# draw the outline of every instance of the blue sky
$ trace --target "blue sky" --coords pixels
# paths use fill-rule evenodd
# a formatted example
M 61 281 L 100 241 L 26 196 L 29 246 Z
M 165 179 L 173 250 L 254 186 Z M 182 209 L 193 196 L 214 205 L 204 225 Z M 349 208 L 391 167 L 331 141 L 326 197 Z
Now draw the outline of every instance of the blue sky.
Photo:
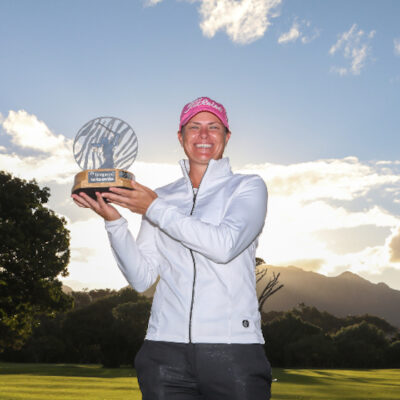
M 69 219 L 72 236 L 71 278 L 97 288 L 110 281 L 115 288 L 123 284 L 117 272 L 109 253 L 100 257 L 97 243 L 106 239 L 99 237 L 88 243 L 80 234 L 92 232 L 99 222 L 90 215 L 74 208 L 68 197 L 73 175 L 78 172 L 70 148 L 74 136 L 85 122 L 103 114 L 123 118 L 135 129 L 139 142 L 139 157 L 131 169 L 140 181 L 154 188 L 180 176 L 175 164 L 183 155 L 176 138 L 179 112 L 185 103 L 199 96 L 208 95 L 226 106 L 232 131 L 227 153 L 236 171 L 255 171 L 264 177 L 270 190 L 270 207 L 266 226 L 260 242 L 259 255 L 275 265 L 294 265 L 333 275 L 349 269 L 374 281 L 383 281 L 400 290 L 400 233 L 399 182 L 400 112 L 400 1 L 360 1 L 220 0 L 178 1 L 100 0 L 42 1 L 2 0 L 0 7 L 0 168 L 50 186 L 53 194 L 51 206 Z M 137 230 L 139 220 L 130 215 L 133 232 Z

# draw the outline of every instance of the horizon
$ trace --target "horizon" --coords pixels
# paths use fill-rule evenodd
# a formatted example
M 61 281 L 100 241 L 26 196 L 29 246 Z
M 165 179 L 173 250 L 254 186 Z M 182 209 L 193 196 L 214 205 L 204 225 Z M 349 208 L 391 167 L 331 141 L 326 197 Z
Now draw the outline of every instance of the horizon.
M 258 173 L 266 182 L 269 192 L 268 215 L 256 255 L 274 266 L 292 265 L 328 276 L 350 271 L 374 283 L 383 282 L 395 290 L 400 290 L 400 115 L 397 109 L 400 102 L 400 5 L 399 1 L 355 0 L 350 2 L 273 0 L 241 1 L 221 0 L 218 7 L 210 0 L 161 1 L 89 0 L 83 2 L 18 0 L 3 2 L 0 42 L 3 49 L 0 73 L 0 169 L 25 179 L 36 179 L 40 186 L 50 186 L 51 194 L 48 206 L 67 219 L 71 237 L 70 275 L 61 281 L 75 280 L 90 288 L 120 288 L 127 285 L 114 260 L 101 219 L 75 206 L 69 196 L 74 176 L 79 170 L 72 153 L 73 139 L 83 124 L 100 115 L 112 115 L 122 119 L 135 129 L 139 144 L 138 158 L 130 169 L 139 182 L 154 189 L 179 178 L 181 174 L 177 161 L 184 156 L 176 136 L 180 112 L 184 104 L 200 96 L 209 96 L 226 106 L 232 134 L 226 152 L 235 173 Z M 122 210 L 135 236 L 139 228 L 141 217 Z
M 296 269 L 305 272 L 309 272 L 313 273 L 329 278 L 337 278 L 345 274 L 346 275 L 350 274 L 362 279 L 365 280 L 373 285 L 377 285 L 382 284 L 386 285 L 391 290 L 399 291 L 399 289 L 391 288 L 387 283 L 383 282 L 373 282 L 353 272 L 346 270 L 341 272 L 337 275 L 327 276 L 314 271 L 309 271 L 293 265 L 281 266 L 270 265 L 264 264 L 260 264 L 266 266 L 268 270 L 268 268 Z M 75 292 L 84 291 L 84 292 L 94 290 L 118 290 L 130 287 L 130 286 L 126 281 L 126 285 L 121 287 L 122 288 L 115 289 L 107 287 L 98 287 L 91 289 L 84 286 L 82 282 L 76 281 L 72 281 L 67 278 L 62 280 L 63 287 L 67 287 Z M 76 289 L 75 291 L 74 286 Z

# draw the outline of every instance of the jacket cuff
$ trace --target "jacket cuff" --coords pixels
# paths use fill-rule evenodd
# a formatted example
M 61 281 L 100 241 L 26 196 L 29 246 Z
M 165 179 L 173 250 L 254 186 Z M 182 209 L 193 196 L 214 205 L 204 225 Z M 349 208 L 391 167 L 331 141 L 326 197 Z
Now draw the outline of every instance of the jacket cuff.
M 121 217 L 115 220 L 110 221 L 104 220 L 105 224 L 105 227 L 107 231 L 111 231 L 112 229 L 113 228 L 122 226 L 123 224 L 127 222 L 127 220 L 123 217 L 121 215 Z

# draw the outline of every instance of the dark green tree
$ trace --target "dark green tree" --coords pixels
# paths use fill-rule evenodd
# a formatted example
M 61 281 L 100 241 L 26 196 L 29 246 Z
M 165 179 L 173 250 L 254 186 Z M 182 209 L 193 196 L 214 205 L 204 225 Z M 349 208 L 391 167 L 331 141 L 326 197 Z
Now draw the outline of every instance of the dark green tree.
M 115 307 L 112 311 L 114 317 L 116 321 L 116 329 L 123 337 L 126 343 L 124 351 L 129 354 L 129 358 L 125 362 L 133 365 L 134 356 L 139 350 L 143 343 L 150 314 L 151 302 L 146 297 L 141 297 L 135 302 L 126 302 Z
M 387 349 L 386 354 L 386 360 L 385 367 L 394 368 L 400 368 L 400 341 L 398 340 L 391 343 L 390 344 Z
M 92 302 L 92 298 L 88 292 L 86 291 L 73 291 L 69 294 L 73 299 L 73 308 L 76 309 L 82 308 L 87 306 L 91 304 Z
M 325 368 L 334 366 L 335 356 L 335 348 L 331 338 L 327 335 L 323 333 L 316 333 L 318 334 L 305 335 L 296 341 L 288 344 L 285 348 L 284 352 L 285 356 L 285 366 L 307 368 Z
M 270 322 L 263 324 L 262 329 L 266 344 L 266 351 L 272 365 L 283 367 L 291 366 L 294 359 L 296 365 L 300 363 L 299 358 L 292 355 L 288 351 L 288 346 L 310 336 L 322 334 L 322 330 L 318 327 L 302 320 L 291 312 L 286 312 L 280 317 L 275 318 Z
M 66 276 L 70 254 L 69 249 L 69 232 L 65 226 L 67 221 L 45 206 L 50 196 L 49 187 L 40 188 L 34 180 L 28 181 L 14 177 L 4 171 L 0 171 L 0 327 L 0 352 L 7 348 L 20 348 L 29 336 L 38 319 L 41 314 L 53 315 L 58 311 L 67 310 L 71 305 L 73 300 L 62 292 L 62 283 L 56 278 L 60 275 Z
M 151 301 L 130 288 L 124 288 L 114 294 L 107 295 L 82 308 L 75 309 L 67 313 L 62 323 L 62 333 L 63 341 L 66 345 L 66 362 L 81 363 L 101 363 L 107 367 L 117 367 L 121 365 L 133 364 L 135 355 L 143 341 L 146 331 L 151 305 Z
M 336 346 L 338 355 L 337 364 L 342 367 L 349 368 L 378 368 L 384 366 L 386 352 L 389 344 L 382 330 L 371 324 L 364 321 L 363 322 L 342 328 L 338 332 L 332 336 L 334 342 Z

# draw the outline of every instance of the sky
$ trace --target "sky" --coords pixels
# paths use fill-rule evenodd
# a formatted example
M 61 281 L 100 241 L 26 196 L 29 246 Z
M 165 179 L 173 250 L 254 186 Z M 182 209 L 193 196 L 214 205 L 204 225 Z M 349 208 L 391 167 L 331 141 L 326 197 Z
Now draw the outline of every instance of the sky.
M 209 96 L 226 106 L 232 134 L 225 155 L 229 157 L 234 172 L 259 174 L 265 181 L 269 191 L 268 214 L 257 252 L 268 264 L 283 266 L 293 265 L 330 276 L 349 270 L 373 282 L 383 282 L 400 291 L 400 93 L 400 2 L 395 0 L 217 0 L 0 0 L 0 168 L 24 179 L 33 179 L 52 190 L 49 207 L 66 218 L 71 235 L 71 260 L 66 283 L 75 289 L 120 288 L 127 285 L 112 256 L 102 220 L 90 211 L 77 208 L 69 198 L 74 176 L 80 170 L 72 154 L 73 138 L 86 122 L 99 116 L 113 116 L 122 119 L 134 128 L 139 144 L 138 157 L 130 168 L 139 182 L 154 189 L 179 178 L 182 174 L 177 162 L 185 157 L 176 137 L 180 112 L 184 104 L 200 96 Z M 141 217 L 121 209 L 135 236 L 140 226 Z

